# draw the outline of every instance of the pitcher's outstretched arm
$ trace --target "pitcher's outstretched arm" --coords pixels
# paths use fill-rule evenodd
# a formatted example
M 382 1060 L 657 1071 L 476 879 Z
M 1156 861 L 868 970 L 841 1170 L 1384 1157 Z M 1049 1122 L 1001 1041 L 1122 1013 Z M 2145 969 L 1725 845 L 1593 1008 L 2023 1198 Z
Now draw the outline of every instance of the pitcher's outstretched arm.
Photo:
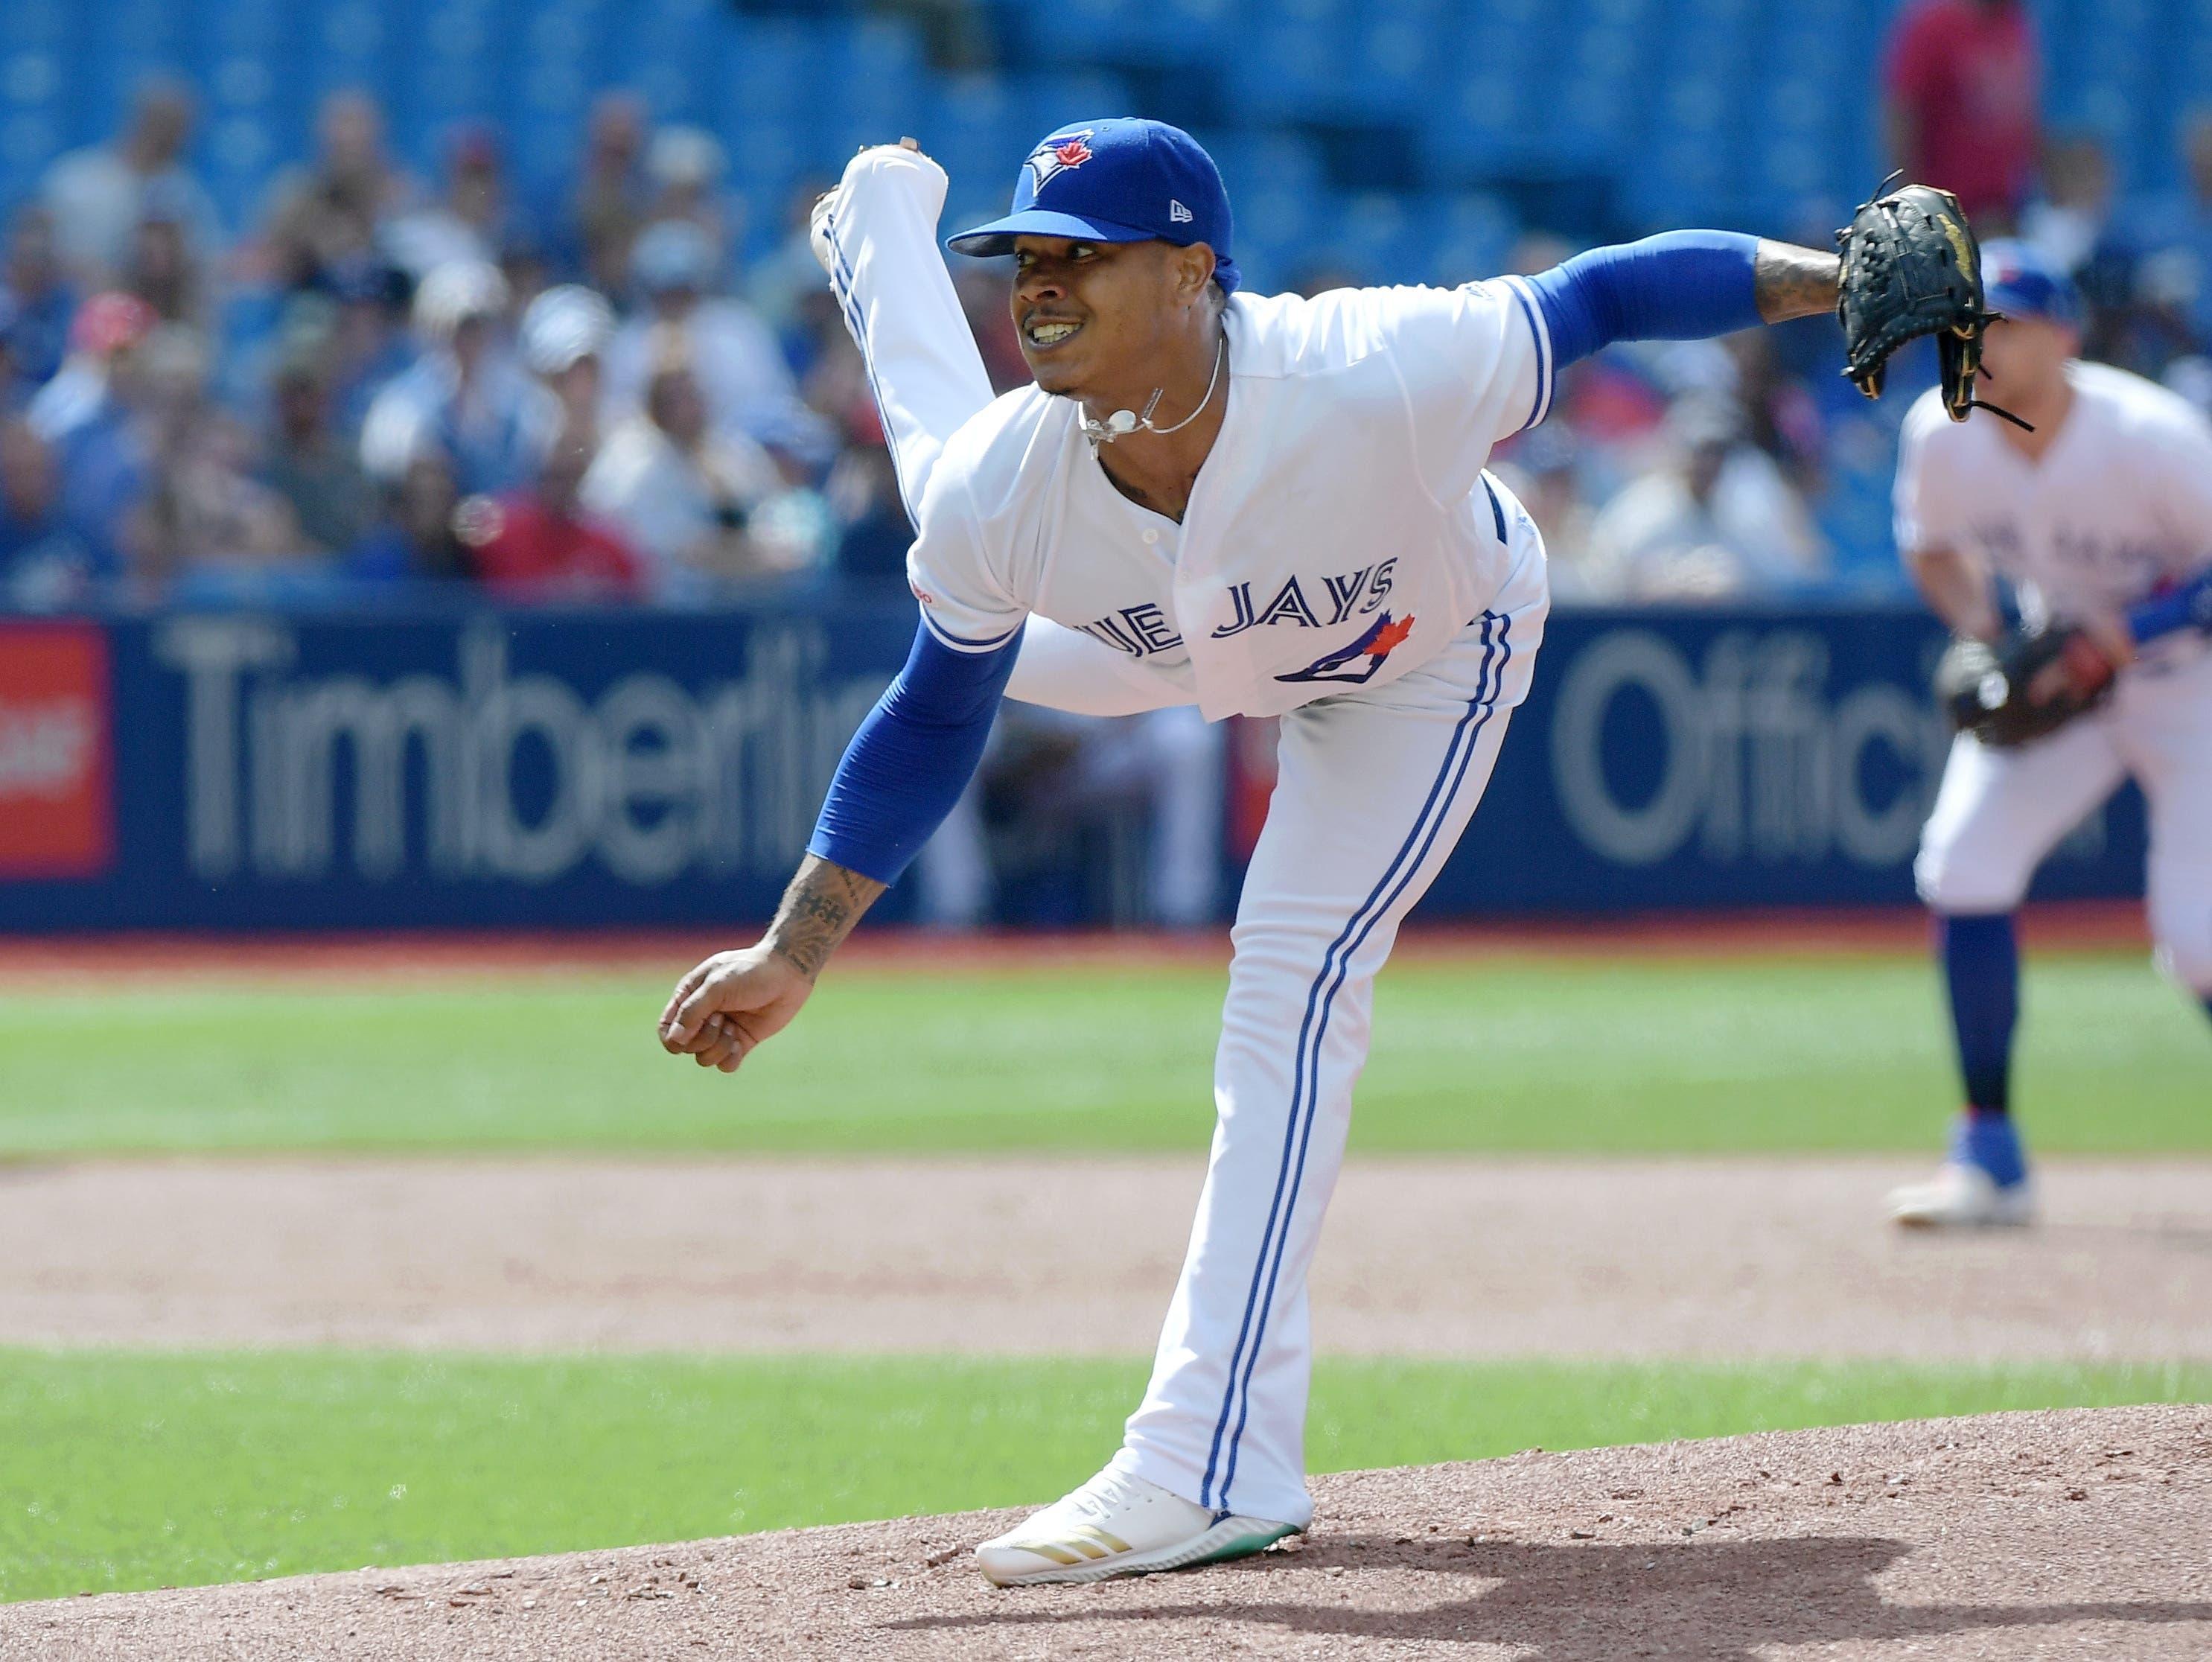
M 993 400 L 989 380 L 938 243 L 937 230 L 948 183 L 945 171 L 908 142 L 865 149 L 848 164 L 840 185 L 814 209 L 813 240 L 854 339 L 863 356 L 909 518 L 915 520 L 931 471 L 954 431 Z

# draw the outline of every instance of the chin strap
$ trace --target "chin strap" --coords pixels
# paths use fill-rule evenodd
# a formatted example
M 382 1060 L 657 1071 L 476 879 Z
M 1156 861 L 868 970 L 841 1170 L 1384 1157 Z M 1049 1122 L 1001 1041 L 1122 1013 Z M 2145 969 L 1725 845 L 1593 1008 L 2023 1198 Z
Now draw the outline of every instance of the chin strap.
M 2001 407 L 1978 398 L 1975 398 L 1969 400 L 1968 409 L 1984 411 L 1998 417 L 2025 431 L 2033 433 L 2036 429 L 2033 424 Z
M 1967 406 L 1968 412 L 1977 409 L 1986 411 L 2010 423 L 2024 431 L 2033 433 L 2036 429 L 2032 423 L 2008 411 L 1970 393 Z M 1986 314 L 1986 322 L 2004 321 L 2003 314 L 1990 312 Z M 1976 373 L 1980 376 L 1994 380 L 1986 367 L 1978 367 Z

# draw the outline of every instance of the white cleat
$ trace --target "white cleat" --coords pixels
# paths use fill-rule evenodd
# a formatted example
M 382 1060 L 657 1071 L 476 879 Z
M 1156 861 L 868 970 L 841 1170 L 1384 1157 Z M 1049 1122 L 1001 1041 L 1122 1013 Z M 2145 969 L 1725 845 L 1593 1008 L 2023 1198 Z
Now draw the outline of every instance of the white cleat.
M 1093 1581 L 1225 1561 L 1258 1553 L 1274 1542 L 1302 1531 L 1291 1525 L 1212 1512 L 1146 1480 L 1109 1469 L 1012 1530 L 975 1548 L 976 1564 L 988 1579 L 1000 1586 Z
M 1980 1166 L 1960 1161 L 1944 1165 L 1932 1181 L 1893 1189 L 1887 1200 L 1890 1218 L 1899 1226 L 1919 1227 L 2019 1227 L 2034 1222 L 2034 1204 L 2028 1180 L 2002 1187 Z

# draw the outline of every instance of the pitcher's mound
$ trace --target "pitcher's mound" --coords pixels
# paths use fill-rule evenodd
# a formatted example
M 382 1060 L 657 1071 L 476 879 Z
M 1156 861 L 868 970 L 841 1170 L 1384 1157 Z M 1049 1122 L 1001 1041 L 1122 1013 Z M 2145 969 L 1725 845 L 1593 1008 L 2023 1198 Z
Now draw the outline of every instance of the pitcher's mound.
M 2212 1407 L 2166 1407 L 2023 1414 L 1774 1434 L 1340 1475 L 1316 1481 L 1320 1519 L 1304 1543 L 1243 1563 L 1091 1586 L 994 1591 L 975 1576 L 966 1549 L 1019 1514 L 975 1513 L 513 1562 L 333 1574 L 252 1585 L 16 1605 L 0 1611 L 0 1657 L 163 1659 L 572 1659 L 723 1657 L 1058 1658 L 1344 1656 L 1565 1659 L 2206 1658 L 2212 1642 Z

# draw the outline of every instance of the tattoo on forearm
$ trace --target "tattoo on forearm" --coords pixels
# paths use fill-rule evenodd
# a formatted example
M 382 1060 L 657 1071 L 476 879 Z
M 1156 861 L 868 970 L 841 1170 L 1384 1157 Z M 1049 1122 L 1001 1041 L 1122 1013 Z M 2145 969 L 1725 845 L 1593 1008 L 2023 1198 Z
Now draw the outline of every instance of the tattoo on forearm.
M 779 910 L 766 935 L 766 944 L 812 980 L 875 899 L 884 892 L 885 885 L 816 855 L 808 855 L 784 894 Z
M 1841 262 L 1837 255 L 1769 240 L 1759 240 L 1754 262 L 1754 294 L 1759 314 L 1768 324 L 1832 311 L 1837 304 Z

